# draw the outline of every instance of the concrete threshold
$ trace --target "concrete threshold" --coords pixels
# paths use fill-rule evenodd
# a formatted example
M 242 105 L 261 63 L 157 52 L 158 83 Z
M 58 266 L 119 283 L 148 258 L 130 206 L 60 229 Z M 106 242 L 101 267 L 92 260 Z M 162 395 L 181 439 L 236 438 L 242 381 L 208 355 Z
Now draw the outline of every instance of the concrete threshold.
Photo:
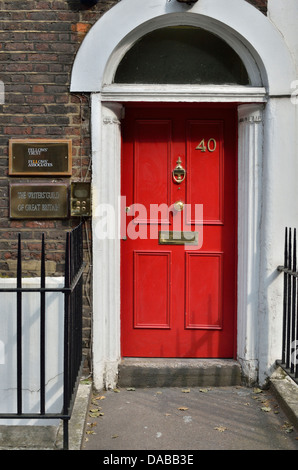
M 218 359 L 158 358 L 124 358 L 119 365 L 118 386 L 121 387 L 174 387 L 187 386 L 191 387 L 204 386 L 210 386 L 214 387 L 239 385 L 242 383 L 241 368 L 237 361 L 230 359 Z

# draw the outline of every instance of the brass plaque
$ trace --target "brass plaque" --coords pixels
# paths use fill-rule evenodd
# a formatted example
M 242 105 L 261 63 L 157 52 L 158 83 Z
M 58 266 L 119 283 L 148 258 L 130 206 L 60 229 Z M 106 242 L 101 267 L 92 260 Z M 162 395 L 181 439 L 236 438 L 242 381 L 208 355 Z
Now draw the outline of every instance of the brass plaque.
M 19 140 L 21 139 L 11 139 L 9 142 L 9 173 L 11 176 L 30 175 L 56 175 L 71 176 L 72 166 L 72 149 L 71 140 L 62 139 L 58 140 L 54 139 L 47 140 L 33 139 Z
M 66 184 L 55 183 L 49 184 L 39 184 L 35 183 L 31 184 L 10 183 L 10 217 L 20 219 L 47 219 L 68 218 L 68 185 Z
M 185 231 L 179 232 L 181 231 L 160 231 L 159 234 L 159 244 L 172 245 L 198 245 L 198 232 Z

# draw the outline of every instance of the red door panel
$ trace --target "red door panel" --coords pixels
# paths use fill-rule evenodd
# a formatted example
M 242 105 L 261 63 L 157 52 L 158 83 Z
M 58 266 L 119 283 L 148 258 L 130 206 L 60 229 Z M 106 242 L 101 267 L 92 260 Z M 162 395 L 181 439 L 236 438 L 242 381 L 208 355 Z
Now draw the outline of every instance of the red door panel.
M 190 169 L 186 183 L 187 189 L 187 200 L 190 203 L 204 201 L 204 223 L 223 223 L 223 217 L 223 152 L 222 145 L 223 139 L 222 135 L 223 125 L 223 121 L 214 122 L 202 121 L 198 120 L 188 122 L 187 159 L 188 168 Z M 195 219 L 192 215 L 191 223 L 195 223 Z
M 171 310 L 171 252 L 151 251 L 134 251 L 134 328 L 170 328 Z M 155 299 L 154 304 L 151 300 Z
M 135 125 L 136 136 L 134 142 L 134 166 L 133 171 L 134 179 L 133 183 L 134 187 L 133 203 L 143 205 L 149 215 L 150 204 L 170 204 L 170 185 L 169 178 L 171 150 L 171 121 L 147 120 L 136 120 Z M 142 220 L 140 216 L 139 222 L 150 223 L 150 220 Z M 154 178 L 154 192 L 152 189 L 152 181 Z
M 126 234 L 121 242 L 121 344 L 123 356 L 148 357 L 234 357 L 236 288 L 236 157 L 236 111 L 232 108 L 206 108 L 190 106 L 148 106 L 128 105 L 123 125 L 122 146 L 122 194 L 126 199 L 126 214 L 122 234 Z M 161 244 L 157 236 L 161 230 L 178 230 L 180 225 L 180 230 L 200 231 L 202 244 L 186 246 L 178 244 Z M 173 181 L 172 170 L 177 166 L 178 157 L 186 171 L 185 179 L 179 183 Z M 199 227 L 195 207 L 203 204 L 203 226 Z M 181 202 L 182 211 L 173 209 L 173 203 Z
M 210 253 L 186 253 L 186 328 L 201 329 L 222 329 L 222 294 L 221 290 L 222 270 L 222 254 L 218 253 L 214 254 Z

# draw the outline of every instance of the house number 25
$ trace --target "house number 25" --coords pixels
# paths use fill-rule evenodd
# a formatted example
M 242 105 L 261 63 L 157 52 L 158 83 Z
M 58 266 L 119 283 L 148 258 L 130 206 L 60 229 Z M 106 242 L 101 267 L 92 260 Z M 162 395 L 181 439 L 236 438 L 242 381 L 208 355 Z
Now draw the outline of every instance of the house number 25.
M 207 146 L 205 143 L 205 139 L 202 139 L 201 141 L 196 148 L 196 150 L 201 150 L 201 152 L 206 152 L 207 149 L 210 152 L 214 152 L 216 149 L 216 141 L 214 138 L 210 138 L 207 142 Z

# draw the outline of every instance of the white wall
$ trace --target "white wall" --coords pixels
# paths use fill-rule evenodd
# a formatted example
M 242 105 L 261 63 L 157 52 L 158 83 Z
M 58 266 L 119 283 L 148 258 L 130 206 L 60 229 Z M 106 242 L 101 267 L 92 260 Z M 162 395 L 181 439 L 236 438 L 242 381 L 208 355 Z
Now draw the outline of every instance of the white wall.
M 264 126 L 263 179 L 263 200 L 261 230 L 261 253 L 258 320 L 259 342 L 258 358 L 259 362 L 259 380 L 262 384 L 268 375 L 272 372 L 276 359 L 281 359 L 282 345 L 283 279 L 282 273 L 277 272 L 277 266 L 283 265 L 284 230 L 285 226 L 298 226 L 297 184 L 298 170 L 298 163 L 296 143 L 296 110 L 289 98 L 271 98 L 266 106 Z
M 273 369 L 276 359 L 281 359 L 283 290 L 283 276 L 276 271 L 277 265 L 283 265 L 284 227 L 298 227 L 298 206 L 297 202 L 298 190 L 297 180 L 298 176 L 298 101 L 296 95 L 281 97 L 271 97 L 267 104 L 264 117 L 263 172 L 263 193 L 261 235 L 261 256 L 258 323 L 259 330 L 258 344 L 259 382 L 263 384 Z M 298 14 L 298 2 L 294 0 L 268 0 L 268 18 L 280 32 L 289 50 L 296 67 L 297 83 L 293 80 L 288 84 L 293 91 L 298 90 L 298 36 L 297 32 Z
M 60 412 L 62 407 L 63 368 L 64 296 L 60 293 L 46 293 L 46 401 L 47 405 L 46 412 Z M 22 309 L 23 331 L 22 337 L 23 345 L 23 413 L 35 413 L 39 411 L 40 375 L 39 369 L 40 365 L 39 355 L 40 327 L 40 293 L 23 293 Z M 0 413 L 15 413 L 17 400 L 16 323 L 16 293 L 1 293 L 0 330 Z M 51 420 L 36 420 L 15 419 L 11 420 L 0 420 L 0 425 L 44 424 L 48 425 L 56 423 Z M 64 278 L 46 278 L 46 287 L 62 287 L 64 283 Z M 24 278 L 22 287 L 40 287 L 40 278 Z M 0 288 L 16 287 L 16 279 L 0 279 Z
M 298 14 L 298 4 L 297 0 L 268 0 L 268 16 L 270 20 L 280 31 L 296 63 L 297 78 L 298 80 L 298 36 L 297 32 Z

